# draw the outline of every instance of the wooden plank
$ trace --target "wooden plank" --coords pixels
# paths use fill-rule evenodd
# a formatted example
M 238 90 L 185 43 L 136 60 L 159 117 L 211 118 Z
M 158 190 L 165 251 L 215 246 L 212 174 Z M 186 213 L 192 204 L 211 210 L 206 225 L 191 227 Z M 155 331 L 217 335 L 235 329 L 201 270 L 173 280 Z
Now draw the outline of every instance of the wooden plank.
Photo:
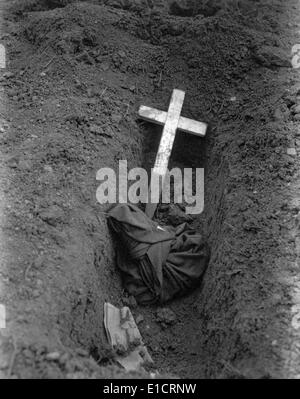
M 104 305 L 104 326 L 108 340 L 113 350 L 123 352 L 123 354 L 115 353 L 115 360 L 123 366 L 128 371 L 132 371 L 136 370 L 146 362 L 149 363 L 154 363 L 143 341 L 142 337 L 129 308 L 125 307 L 119 309 L 107 302 Z
M 156 158 L 154 167 L 152 173 L 156 175 L 162 176 L 162 185 L 167 171 L 169 160 L 171 153 L 176 133 L 185 96 L 185 92 L 180 90 L 174 89 L 172 95 L 165 123 L 162 134 L 158 151 Z M 148 201 L 146 208 L 146 213 L 148 217 L 152 218 L 155 212 L 157 205 L 156 203 L 151 203 L 151 184 L 150 187 Z M 159 192 L 161 191 L 159 188 Z
M 178 126 L 178 130 L 184 131 L 184 132 L 203 137 L 205 136 L 207 128 L 207 124 L 200 122 L 187 118 L 180 116 Z M 139 111 L 139 116 L 143 119 L 149 122 L 154 122 L 160 125 L 164 125 L 166 121 L 167 117 L 167 112 L 158 110 L 157 109 L 145 106 L 140 106 Z

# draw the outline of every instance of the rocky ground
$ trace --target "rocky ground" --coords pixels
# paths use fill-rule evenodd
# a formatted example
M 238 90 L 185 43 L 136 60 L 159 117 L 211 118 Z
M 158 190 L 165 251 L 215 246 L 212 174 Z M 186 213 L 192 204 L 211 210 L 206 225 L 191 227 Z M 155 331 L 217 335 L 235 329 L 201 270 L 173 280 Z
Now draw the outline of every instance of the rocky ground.
M 300 1 L 248 0 L 198 1 L 116 0 L 75 2 L 71 0 L 27 0 L 1 3 L 3 17 L 0 37 L 8 52 L 8 69 L 0 72 L 1 95 L 0 112 L 1 178 L 1 259 L 0 302 L 7 308 L 7 328 L 1 331 L 0 375 L 15 378 L 66 378 L 126 376 L 112 365 L 112 358 L 103 329 L 103 303 L 107 300 L 116 305 L 129 304 L 139 324 L 140 331 L 159 371 L 181 377 L 200 378 L 248 378 L 299 377 L 299 334 L 300 284 L 298 275 L 300 202 L 299 198 L 300 102 L 299 70 L 291 65 L 291 49 L 298 39 Z M 192 224 L 206 235 L 213 254 L 201 288 L 167 305 L 167 310 L 155 307 L 140 307 L 124 293 L 114 258 L 114 244 L 106 223 L 106 207 L 96 202 L 96 171 L 102 167 L 116 167 L 119 159 L 127 159 L 129 167 L 143 166 L 148 168 L 153 164 L 161 130 L 136 118 L 140 103 L 166 110 L 173 87 L 186 90 L 183 115 L 209 123 L 208 136 L 202 139 L 183 134 L 177 134 L 171 166 L 205 168 L 205 212 L 192 218 Z M 176 224 L 182 217 L 172 208 L 161 207 L 157 218 Z

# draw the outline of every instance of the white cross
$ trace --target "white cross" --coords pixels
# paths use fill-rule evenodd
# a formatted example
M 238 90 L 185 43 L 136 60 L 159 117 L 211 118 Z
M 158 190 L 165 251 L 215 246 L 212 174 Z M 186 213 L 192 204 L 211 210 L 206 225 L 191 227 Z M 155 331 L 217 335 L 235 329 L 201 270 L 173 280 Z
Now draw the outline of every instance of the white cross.
M 206 135 L 207 124 L 186 118 L 181 116 L 181 112 L 185 95 L 185 91 L 174 89 L 169 106 L 168 112 L 161 111 L 156 109 L 144 106 L 141 106 L 139 110 L 139 115 L 142 119 L 159 124 L 164 126 L 154 167 L 152 171 L 152 180 L 155 175 L 161 176 L 162 185 L 163 187 L 164 179 L 166 174 L 171 153 L 177 129 L 181 130 L 188 133 L 202 137 Z M 151 197 L 149 188 L 148 202 L 146 206 L 146 213 L 151 219 L 155 212 L 157 205 L 156 203 L 151 203 L 150 199 Z

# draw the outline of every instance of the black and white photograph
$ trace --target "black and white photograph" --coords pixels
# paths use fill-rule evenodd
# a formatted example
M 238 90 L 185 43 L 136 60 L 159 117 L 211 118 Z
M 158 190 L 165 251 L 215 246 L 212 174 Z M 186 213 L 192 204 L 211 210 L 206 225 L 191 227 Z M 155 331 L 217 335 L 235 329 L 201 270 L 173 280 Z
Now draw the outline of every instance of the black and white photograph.
M 76 389 L 75 380 L 89 380 L 100 396 L 140 397 L 167 395 L 200 397 L 206 380 L 300 380 L 300 0 L 0 0 L 0 380 L 74 380 L 69 386 Z

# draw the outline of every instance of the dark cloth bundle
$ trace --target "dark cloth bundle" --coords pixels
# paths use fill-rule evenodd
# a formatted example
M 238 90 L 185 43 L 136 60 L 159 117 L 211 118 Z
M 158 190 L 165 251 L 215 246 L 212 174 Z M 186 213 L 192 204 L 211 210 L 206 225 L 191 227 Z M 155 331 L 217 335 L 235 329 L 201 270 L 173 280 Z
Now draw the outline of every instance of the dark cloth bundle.
M 209 251 L 201 236 L 193 230 L 185 223 L 175 228 L 168 226 L 160 226 L 145 215 L 138 207 L 128 204 L 119 204 L 109 211 L 108 223 L 118 237 L 117 264 L 121 271 L 125 288 L 140 304 L 163 303 L 186 292 L 199 283 L 208 263 L 209 257 Z

